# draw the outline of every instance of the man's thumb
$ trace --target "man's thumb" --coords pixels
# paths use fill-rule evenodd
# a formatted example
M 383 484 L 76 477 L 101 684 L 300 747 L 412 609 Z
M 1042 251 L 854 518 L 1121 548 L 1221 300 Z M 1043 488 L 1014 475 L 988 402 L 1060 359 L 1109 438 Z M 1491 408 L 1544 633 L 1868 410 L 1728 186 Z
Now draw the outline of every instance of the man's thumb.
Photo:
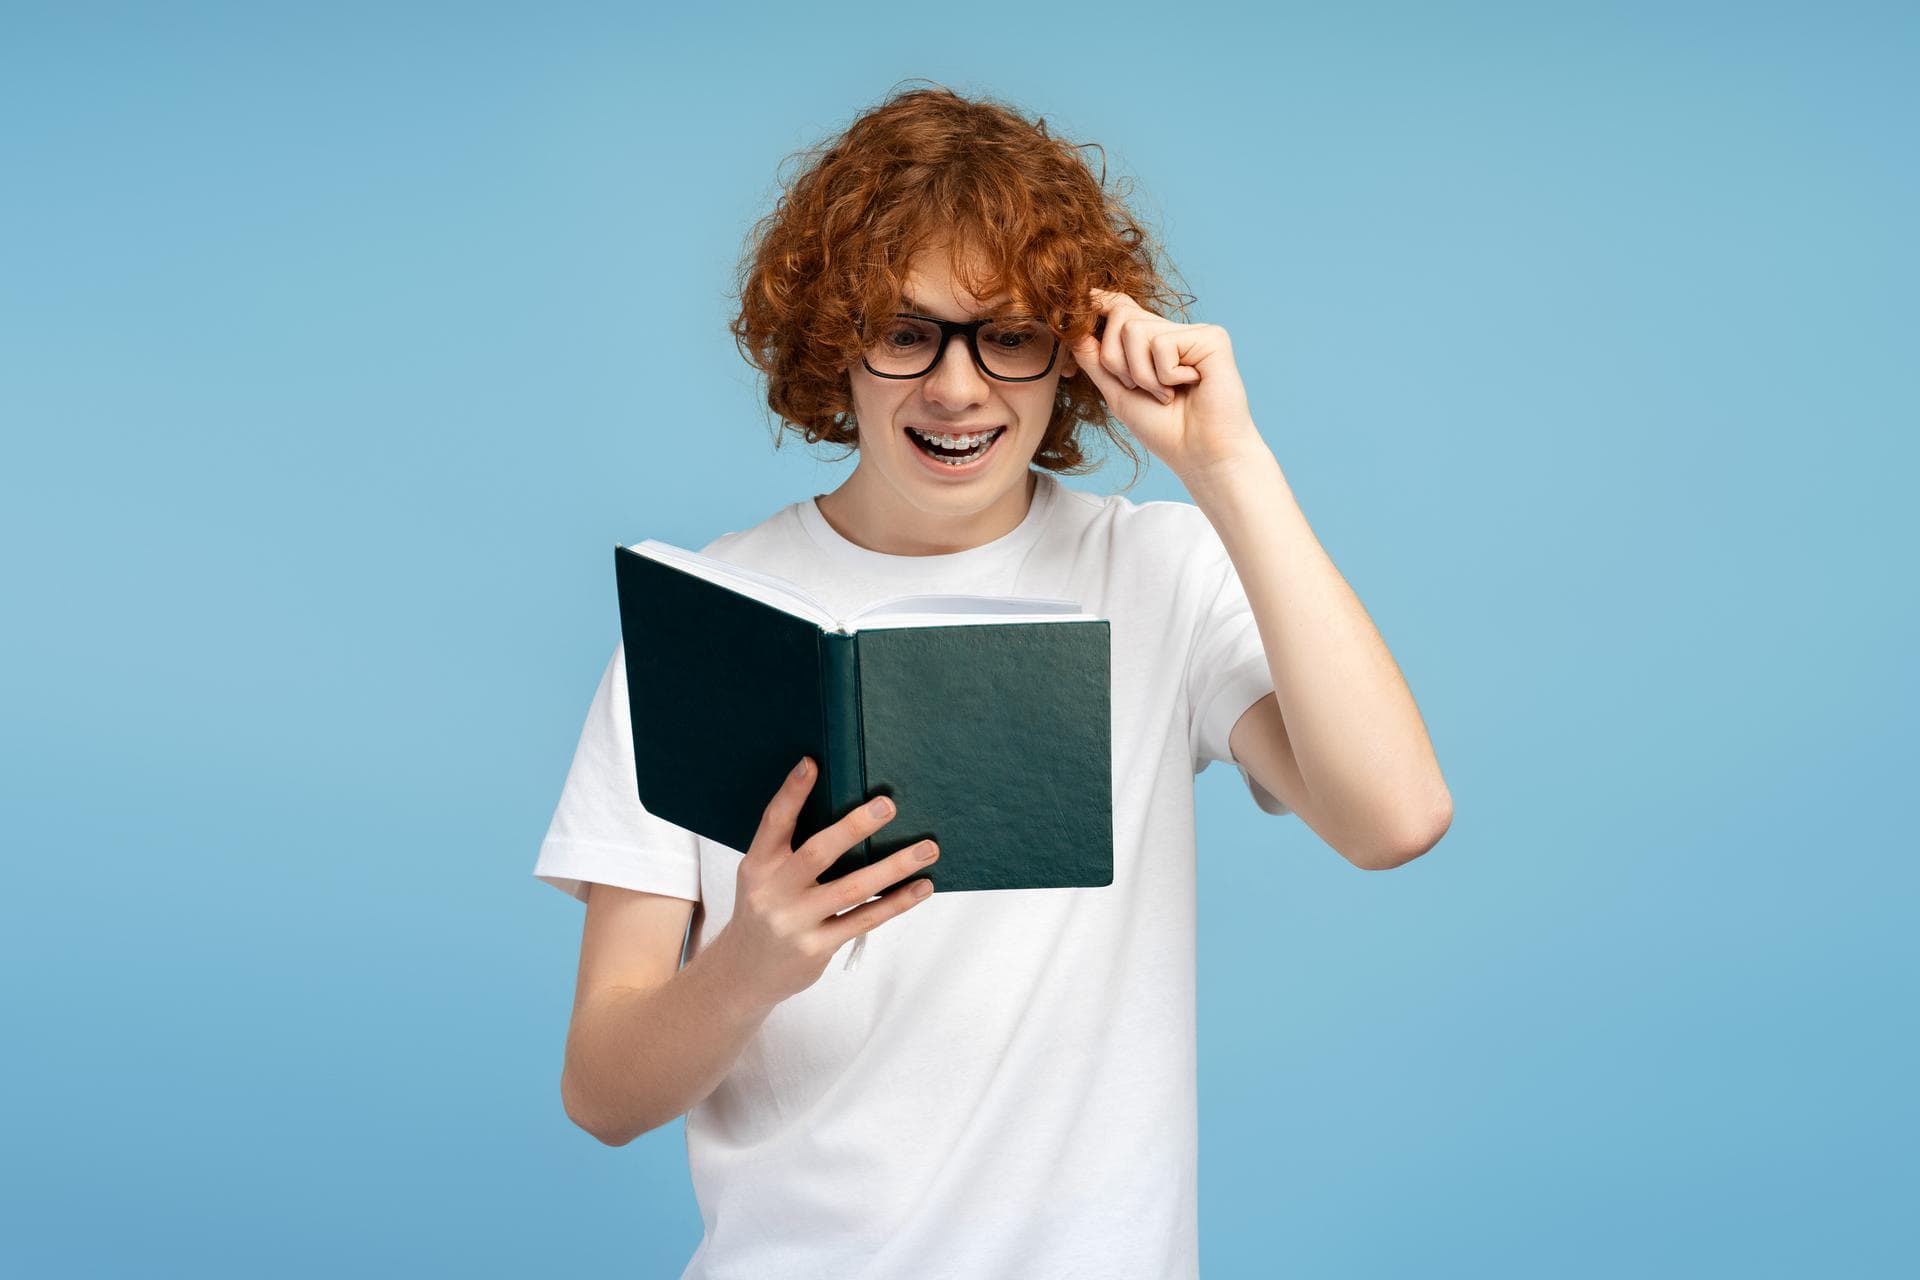
M 1071 348 L 1077 367 L 1086 372 L 1089 378 L 1104 392 L 1114 380 L 1100 363 L 1098 340 L 1089 335 L 1073 343 Z

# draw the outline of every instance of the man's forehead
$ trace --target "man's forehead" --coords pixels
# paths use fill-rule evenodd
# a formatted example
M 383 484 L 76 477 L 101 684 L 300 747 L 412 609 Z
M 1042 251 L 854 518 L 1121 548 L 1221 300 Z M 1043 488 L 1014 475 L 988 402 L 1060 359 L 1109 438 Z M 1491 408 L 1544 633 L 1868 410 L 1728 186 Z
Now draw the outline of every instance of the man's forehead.
M 956 272 L 947 255 L 951 246 L 947 240 L 922 247 L 909 264 L 903 282 L 903 302 L 907 309 L 926 314 L 956 309 L 971 318 L 1006 307 L 1012 300 L 1005 289 L 988 299 L 978 299 L 962 283 L 969 278 L 985 281 L 988 275 L 986 256 L 977 249 L 968 251 L 961 271 Z

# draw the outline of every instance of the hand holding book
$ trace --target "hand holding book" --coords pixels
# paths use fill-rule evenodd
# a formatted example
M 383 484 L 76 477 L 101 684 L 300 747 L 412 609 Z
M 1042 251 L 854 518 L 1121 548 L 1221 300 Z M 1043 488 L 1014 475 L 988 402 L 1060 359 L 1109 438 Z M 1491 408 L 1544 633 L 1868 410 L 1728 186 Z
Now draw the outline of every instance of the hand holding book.
M 738 869 L 733 915 L 710 945 L 723 953 L 750 1005 L 767 1009 L 814 984 L 822 975 L 831 956 L 848 940 L 858 938 L 930 896 L 933 885 L 921 872 L 939 857 L 933 840 L 920 841 L 862 869 L 821 884 L 820 872 L 887 823 L 896 811 L 886 798 L 863 805 L 794 848 L 795 823 L 817 776 L 811 759 L 804 759 L 771 799 Z M 874 805 L 885 803 L 886 813 L 874 813 Z

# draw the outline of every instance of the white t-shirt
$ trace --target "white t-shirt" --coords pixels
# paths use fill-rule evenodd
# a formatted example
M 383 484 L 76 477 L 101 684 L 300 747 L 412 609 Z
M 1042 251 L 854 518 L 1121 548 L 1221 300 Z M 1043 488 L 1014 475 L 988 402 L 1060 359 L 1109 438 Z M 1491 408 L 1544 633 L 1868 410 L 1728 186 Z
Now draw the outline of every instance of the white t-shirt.
M 702 553 L 791 579 L 840 614 L 893 594 L 958 592 L 1070 599 L 1111 620 L 1114 876 L 1111 886 L 951 893 L 934 895 L 869 933 L 859 966 L 830 963 L 816 984 L 775 1006 L 715 1090 L 686 1115 L 686 1153 L 706 1233 L 682 1278 L 926 1280 L 1160 1280 L 1197 1275 L 1196 878 L 1193 776 L 1214 760 L 1232 763 L 1227 737 L 1241 713 L 1274 688 L 1251 607 L 1217 534 L 1197 506 L 1079 492 L 1042 470 L 1028 514 L 1013 531 L 980 546 L 947 555 L 897 556 L 866 550 L 834 531 L 811 498 L 790 504 L 756 527 L 719 536 Z M 740 854 L 644 812 L 637 799 L 623 654 L 617 647 L 600 681 L 534 875 L 584 900 L 590 881 L 694 900 L 691 956 L 730 919 Z M 1239 768 L 1259 808 L 1279 815 L 1286 807 Z

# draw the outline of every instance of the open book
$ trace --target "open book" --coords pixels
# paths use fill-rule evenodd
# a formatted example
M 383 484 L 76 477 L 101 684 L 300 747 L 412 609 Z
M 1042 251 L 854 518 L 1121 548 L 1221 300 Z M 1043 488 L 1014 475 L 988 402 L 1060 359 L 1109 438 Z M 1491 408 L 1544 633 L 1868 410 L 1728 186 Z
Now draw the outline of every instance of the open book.
M 614 549 L 639 798 L 647 811 L 736 851 L 746 851 L 767 806 L 800 756 L 811 756 L 820 768 L 793 832 L 794 847 L 876 795 L 890 795 L 897 812 L 876 834 L 848 850 L 818 877 L 824 884 L 929 836 L 940 845 L 941 858 L 921 873 L 943 891 L 1106 886 L 1113 880 L 1109 621 L 1065 600 L 959 595 L 896 596 L 841 618 L 790 582 L 653 540 Z

